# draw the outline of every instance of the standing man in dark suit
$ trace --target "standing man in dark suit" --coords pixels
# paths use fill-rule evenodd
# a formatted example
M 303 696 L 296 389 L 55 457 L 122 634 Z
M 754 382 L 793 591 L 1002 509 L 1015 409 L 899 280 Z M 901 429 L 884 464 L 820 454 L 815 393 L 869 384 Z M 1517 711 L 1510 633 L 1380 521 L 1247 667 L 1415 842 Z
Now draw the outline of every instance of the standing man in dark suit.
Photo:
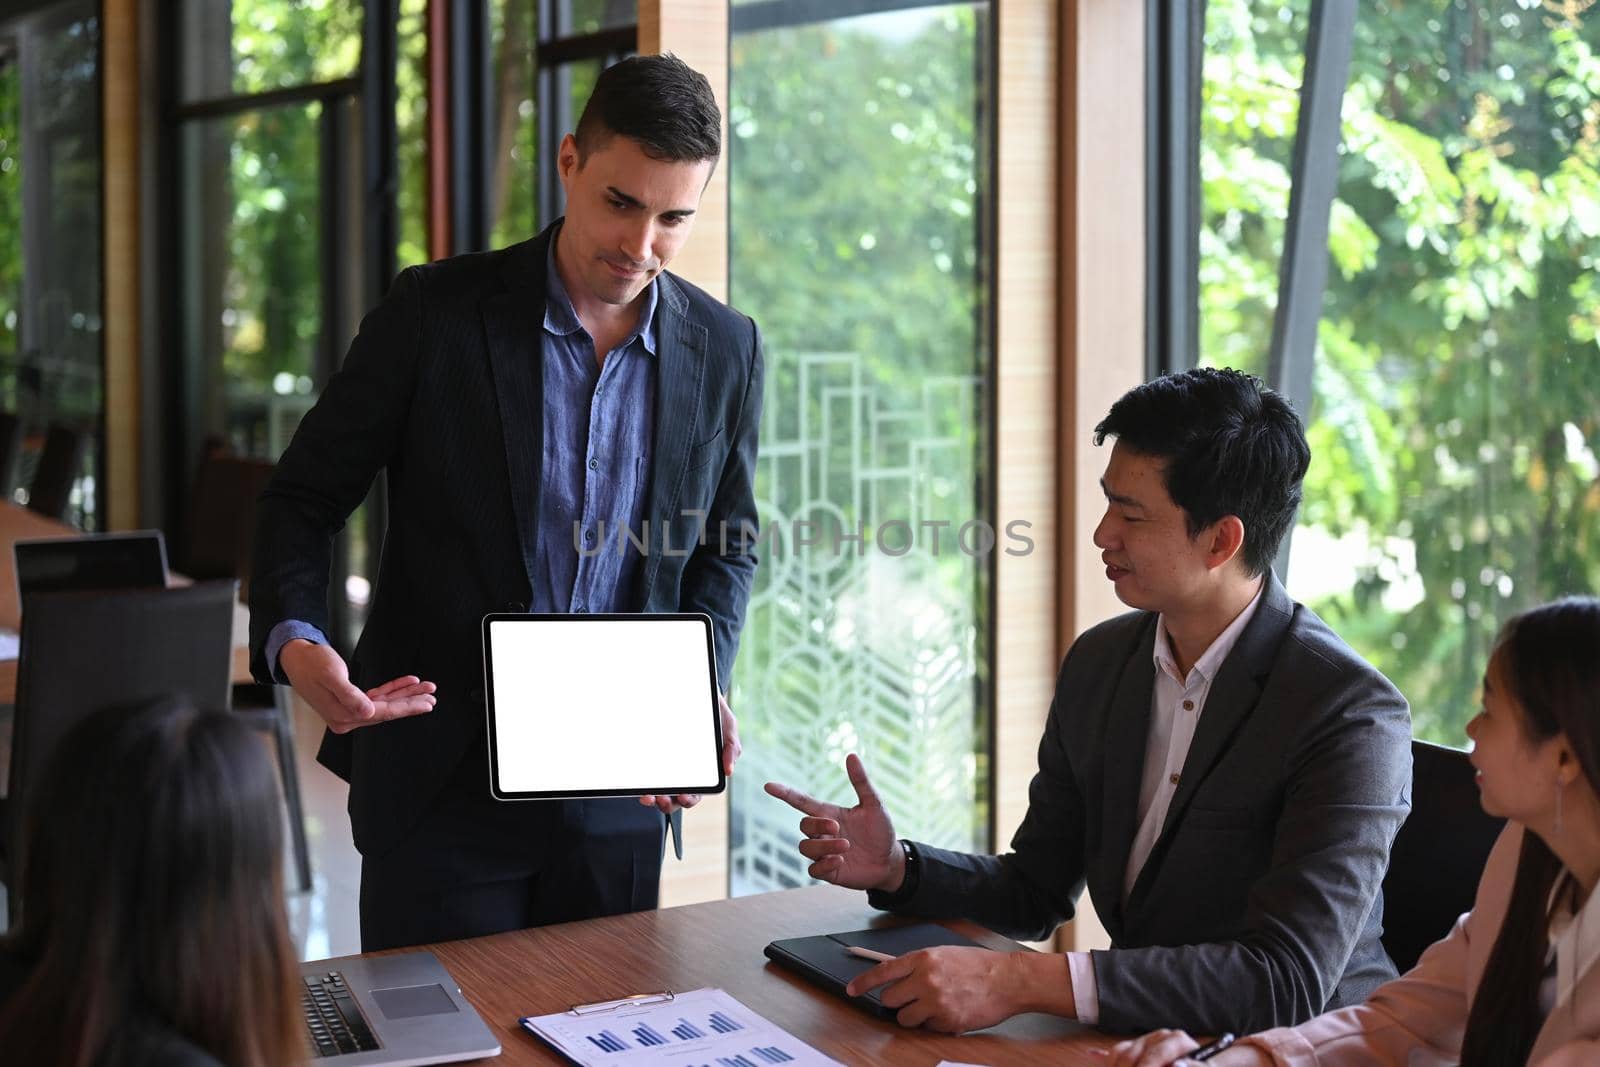
M 846 761 L 859 804 L 845 810 L 774 783 L 766 788 L 803 812 L 801 849 L 815 878 L 869 891 L 873 905 L 909 915 L 968 918 L 1014 937 L 1042 940 L 1071 915 L 1085 885 L 1114 943 L 1110 952 L 1009 955 L 950 947 L 907 954 L 855 979 L 853 995 L 878 987 L 902 1023 L 958 1032 L 988 1026 L 1021 1011 L 1052 1012 L 1118 1032 L 1176 1025 L 1195 1032 L 1249 1031 L 1302 1021 L 1328 1008 L 1358 1002 L 1396 972 L 1381 946 L 1381 886 L 1392 841 L 1409 807 L 1410 729 L 1407 705 L 1395 688 L 1307 609 L 1289 599 L 1270 568 L 1299 503 L 1310 454 L 1299 420 L 1283 398 L 1236 371 L 1198 370 L 1154 380 L 1125 394 L 1096 429 L 1096 442 L 1117 438 L 1101 483 L 1109 504 L 1094 537 L 1119 598 L 1135 610 L 1081 634 L 1063 662 L 1040 749 L 1028 812 L 1004 857 L 961 854 L 897 839 L 857 755 Z
M 407 269 L 364 323 L 342 366 L 297 431 L 261 501 L 251 599 L 253 669 L 258 678 L 290 683 L 329 725 L 318 759 L 350 782 L 349 815 L 362 862 L 361 917 L 364 950 L 458 938 L 657 905 L 665 816 L 700 799 L 693 796 L 559 802 L 497 802 L 489 795 L 479 620 L 488 612 L 705 612 L 713 618 L 718 676 L 727 687 L 755 568 L 753 479 L 763 388 L 760 336 L 753 322 L 664 270 L 688 237 L 702 193 L 720 153 L 720 115 L 707 80 L 672 56 L 639 56 L 606 70 L 557 160 L 568 214 L 529 242 Z M 370 614 L 349 668 L 325 640 L 331 540 L 382 470 L 387 474 L 390 516 Z M 730 771 L 739 751 L 735 721 L 723 702 L 724 763 Z

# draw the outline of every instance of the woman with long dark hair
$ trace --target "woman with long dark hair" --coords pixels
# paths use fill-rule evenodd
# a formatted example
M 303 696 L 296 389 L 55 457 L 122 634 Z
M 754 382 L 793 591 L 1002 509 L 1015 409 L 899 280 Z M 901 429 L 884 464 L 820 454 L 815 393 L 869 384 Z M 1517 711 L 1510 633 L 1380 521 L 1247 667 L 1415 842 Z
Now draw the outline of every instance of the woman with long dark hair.
M 158 1064 L 185 1067 L 279 1067 L 306 1059 L 295 958 L 288 936 L 282 893 L 282 831 L 276 775 L 258 739 L 225 713 L 198 711 L 183 701 L 163 700 L 132 711 L 115 709 L 93 716 L 66 735 L 30 799 L 21 840 L 19 925 L 0 944 L 0 1061 L 33 1067 L 136 1067 Z
M 1567 598 L 1511 618 L 1501 633 L 1484 678 L 1482 710 L 1468 727 L 1484 810 L 1509 820 L 1484 869 L 1473 908 L 1405 974 L 1377 989 L 1364 1004 L 1319 1016 L 1298 1027 L 1265 1031 L 1207 1059 L 1207 1067 L 1460 1064 L 1464 1067 L 1600 1065 L 1600 872 L 1600 598 Z M 1118 1045 L 1110 1061 L 1118 1067 L 1148 1067 L 1183 1062 L 1199 1045 L 1190 1035 L 1169 1029 Z

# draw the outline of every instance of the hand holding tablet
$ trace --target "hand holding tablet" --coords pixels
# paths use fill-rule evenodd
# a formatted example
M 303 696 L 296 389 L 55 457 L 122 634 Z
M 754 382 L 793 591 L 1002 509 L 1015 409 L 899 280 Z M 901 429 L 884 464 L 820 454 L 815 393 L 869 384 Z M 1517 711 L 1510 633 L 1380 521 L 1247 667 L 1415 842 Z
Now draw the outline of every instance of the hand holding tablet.
M 731 776 L 734 765 L 742 752 L 742 745 L 738 736 L 737 723 L 724 695 L 719 692 L 718 699 L 722 736 L 722 755 L 724 776 Z M 640 805 L 655 806 L 665 814 L 677 809 L 687 809 L 696 806 L 704 796 L 696 793 L 671 796 L 646 794 L 640 797 Z

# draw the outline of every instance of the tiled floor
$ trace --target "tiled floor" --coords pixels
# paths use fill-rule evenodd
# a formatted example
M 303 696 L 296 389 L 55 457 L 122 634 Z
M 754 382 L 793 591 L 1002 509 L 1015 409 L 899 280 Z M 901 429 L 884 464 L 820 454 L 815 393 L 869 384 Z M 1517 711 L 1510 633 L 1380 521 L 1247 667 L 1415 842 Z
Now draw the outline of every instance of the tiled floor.
M 317 959 L 360 952 L 358 911 L 360 859 L 352 843 L 346 807 L 347 785 L 315 761 L 315 753 L 322 735 L 322 722 L 308 706 L 296 699 L 294 728 L 314 887 L 309 893 L 290 891 L 287 900 L 292 935 L 301 959 Z M 292 854 L 285 854 L 285 880 L 295 883 Z

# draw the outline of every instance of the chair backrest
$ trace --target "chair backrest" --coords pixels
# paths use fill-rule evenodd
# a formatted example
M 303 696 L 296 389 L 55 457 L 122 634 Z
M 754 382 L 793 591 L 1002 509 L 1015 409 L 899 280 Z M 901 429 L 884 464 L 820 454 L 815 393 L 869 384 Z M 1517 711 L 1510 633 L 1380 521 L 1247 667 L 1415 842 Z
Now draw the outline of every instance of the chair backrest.
M 28 508 L 55 519 L 65 519 L 72 487 L 81 472 L 89 441 L 88 435 L 62 424 L 52 424 L 49 428 L 29 490 Z
M 232 670 L 232 624 L 236 585 L 230 580 L 171 589 L 41 593 L 28 598 L 22 621 L 7 810 L 9 842 L 16 844 L 29 789 L 62 736 L 84 718 L 107 706 L 132 703 L 164 694 L 186 694 L 202 707 L 227 708 Z
M 213 453 L 201 460 L 190 499 L 189 516 L 177 569 L 195 578 L 247 578 L 252 554 L 258 498 L 276 467 L 271 461 Z
M 1402 974 L 1411 968 L 1428 945 L 1448 934 L 1460 915 L 1471 910 L 1479 880 L 1489 854 L 1505 822 L 1483 812 L 1473 770 L 1466 752 L 1421 741 L 1413 741 L 1412 808 L 1394 843 L 1383 888 L 1383 945 Z
M 9 500 L 17 482 L 18 466 L 23 444 L 22 421 L 15 413 L 0 411 L 0 495 Z

